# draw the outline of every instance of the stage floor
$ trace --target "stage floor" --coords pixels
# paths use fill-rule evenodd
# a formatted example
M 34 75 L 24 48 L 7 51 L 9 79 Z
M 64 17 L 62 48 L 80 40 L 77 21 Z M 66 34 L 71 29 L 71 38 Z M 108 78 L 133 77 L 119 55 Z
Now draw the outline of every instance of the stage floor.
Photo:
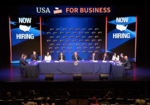
M 20 73 L 20 65 L 18 64 L 11 64 L 9 65 L 1 65 L 0 72 L 0 81 L 9 82 L 33 82 L 31 81 L 36 82 L 45 82 L 45 74 L 39 74 L 39 77 L 37 78 L 25 78 L 23 74 L 22 76 Z M 114 78 L 109 75 L 108 81 L 150 81 L 150 69 L 149 67 L 141 66 L 140 66 L 136 64 L 134 65 L 133 74 L 129 71 L 126 71 L 126 76 L 121 78 Z M 59 82 L 63 81 L 64 82 L 69 81 L 73 81 L 73 75 L 71 74 L 54 74 L 54 78 L 53 82 Z M 100 74 L 82 74 L 82 81 L 101 81 L 99 75 Z

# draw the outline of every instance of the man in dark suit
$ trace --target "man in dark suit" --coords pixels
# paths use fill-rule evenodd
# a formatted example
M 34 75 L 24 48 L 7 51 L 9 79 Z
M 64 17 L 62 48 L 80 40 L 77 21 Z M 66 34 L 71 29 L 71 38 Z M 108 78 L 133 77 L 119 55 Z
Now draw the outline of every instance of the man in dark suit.
M 58 61 L 65 61 L 66 59 L 62 52 L 61 52 L 59 56 L 58 57 Z
M 93 52 L 91 57 L 90 60 L 97 60 L 96 55 L 95 57 L 95 52 Z
M 123 55 L 125 54 L 121 53 L 120 56 L 119 60 L 121 61 L 119 62 L 123 62 L 121 63 L 125 62 L 124 56 Z
M 31 61 L 35 61 L 40 59 L 39 58 L 35 51 L 33 51 L 33 55 L 31 55 Z
M 25 69 L 25 65 L 29 63 L 25 60 L 27 57 L 28 56 L 24 54 L 23 57 L 20 58 L 20 66 L 22 70 Z
M 74 52 L 74 56 L 73 54 L 72 59 L 74 61 L 79 61 L 80 58 L 83 62 L 82 58 L 78 55 L 77 56 L 77 52 Z
M 102 55 L 102 60 L 105 60 L 103 61 L 108 60 L 109 60 L 109 58 L 107 54 L 108 53 L 104 53 L 103 57 Z
M 130 61 L 129 61 L 127 56 L 124 57 L 124 62 L 121 63 L 125 66 L 125 69 L 130 69 L 131 67 Z

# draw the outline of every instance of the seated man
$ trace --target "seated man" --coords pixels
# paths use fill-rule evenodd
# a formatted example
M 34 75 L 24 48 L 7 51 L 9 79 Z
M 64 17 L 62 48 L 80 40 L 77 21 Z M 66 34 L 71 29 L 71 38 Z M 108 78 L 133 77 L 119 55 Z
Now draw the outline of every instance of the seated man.
M 109 60 L 109 58 L 107 54 L 108 53 L 104 53 L 103 57 L 102 55 L 102 60 L 105 60 L 103 61 L 108 60 Z
M 39 58 L 35 51 L 33 51 L 33 55 L 31 55 L 31 61 L 35 61 L 40 59 Z
M 58 57 L 58 61 L 65 61 L 66 59 L 62 52 L 61 52 L 59 56 Z
M 119 61 L 120 59 L 120 62 L 124 62 L 124 60 L 125 62 L 124 57 L 122 52 L 120 55 Z
M 20 64 L 21 70 L 25 69 L 25 65 L 29 63 L 25 60 L 27 57 L 28 56 L 24 54 L 23 57 L 20 58 Z
M 82 58 L 78 55 L 77 56 L 77 52 L 74 52 L 74 56 L 73 54 L 72 59 L 74 61 L 79 61 L 80 58 L 83 62 Z
M 95 57 L 95 53 L 96 52 L 92 53 L 92 55 L 90 59 L 91 60 L 97 60 L 96 55 Z
M 130 69 L 131 67 L 130 61 L 129 61 L 127 56 L 124 57 L 124 62 L 121 63 L 125 66 L 125 69 Z

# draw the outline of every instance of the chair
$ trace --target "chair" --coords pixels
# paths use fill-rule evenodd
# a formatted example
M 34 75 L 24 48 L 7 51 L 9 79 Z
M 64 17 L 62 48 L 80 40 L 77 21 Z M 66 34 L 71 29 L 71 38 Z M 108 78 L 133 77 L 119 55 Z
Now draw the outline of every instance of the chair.
M 134 62 L 130 62 L 131 66 L 129 69 L 124 69 L 126 70 L 130 70 L 132 73 L 133 74 Z

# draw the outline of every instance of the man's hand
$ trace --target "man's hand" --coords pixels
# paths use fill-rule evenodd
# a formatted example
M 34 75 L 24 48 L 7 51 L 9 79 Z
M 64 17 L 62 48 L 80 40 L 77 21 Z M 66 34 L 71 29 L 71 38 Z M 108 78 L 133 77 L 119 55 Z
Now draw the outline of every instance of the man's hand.
M 30 64 L 30 62 L 27 63 Z

